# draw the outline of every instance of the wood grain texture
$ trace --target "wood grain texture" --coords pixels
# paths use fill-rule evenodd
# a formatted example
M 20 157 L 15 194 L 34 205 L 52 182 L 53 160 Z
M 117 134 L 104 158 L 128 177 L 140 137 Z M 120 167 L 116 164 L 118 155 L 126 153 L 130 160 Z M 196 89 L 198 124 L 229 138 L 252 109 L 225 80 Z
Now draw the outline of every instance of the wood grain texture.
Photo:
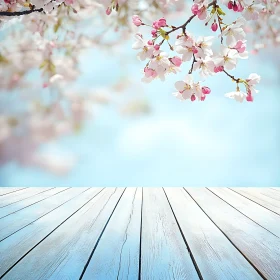
M 7 187 L 0 187 L 0 196 L 3 196 L 8 194 L 11 193 L 19 191 L 25 189 L 24 187 L 19 188 Z
M 187 191 L 213 221 L 224 233 L 231 241 L 265 278 L 269 279 L 278 280 L 280 279 L 280 239 L 276 237 L 240 213 L 208 190 L 199 188 L 188 188 Z
M 222 199 L 224 200 L 236 209 L 266 229 L 280 238 L 280 216 L 259 205 L 236 193 L 226 188 L 211 188 L 210 190 Z
M 12 193 L 6 194 L 8 195 L 2 196 L 0 198 L 0 208 L 5 207 L 12 204 L 23 200 L 36 195 L 43 192 L 51 188 L 27 188 L 20 191 Z
M 199 279 L 199 277 L 180 232 L 179 232 L 177 224 L 167 200 L 162 189 L 156 188 L 143 188 L 142 238 L 141 243 L 141 279 L 162 279 L 160 280 L 175 279 L 177 280 L 182 279 Z
M 60 192 L 67 190 L 66 188 L 51 188 L 53 189 L 48 189 L 48 191 L 43 192 L 31 197 L 15 203 L 9 205 L 0 209 L 0 219 L 6 216 L 21 210 L 30 206 L 38 203 Z
M 249 192 L 249 193 L 258 194 L 264 199 L 267 199 L 267 197 L 269 202 L 271 200 L 279 204 L 280 197 L 280 193 L 277 191 L 273 190 L 269 188 L 256 188 L 250 187 L 252 188 L 245 188 L 243 189 Z
M 204 213 L 189 195 L 181 188 L 164 188 L 166 194 L 187 242 L 198 266 L 204 280 L 219 280 L 242 279 L 253 280 L 262 279 L 256 271 L 215 225 Z
M 15 279 L 19 274 L 22 279 L 27 279 L 31 274 L 33 279 L 79 279 L 85 265 L 102 231 L 114 209 L 124 190 L 123 188 L 108 188 L 93 199 L 83 207 L 74 215 L 58 228 L 47 238 L 35 248 L 4 277 L 4 279 Z
M 142 193 L 141 188 L 128 188 L 125 192 L 110 220 L 93 255 L 82 279 L 88 279 L 86 280 L 97 279 L 107 280 L 114 279 L 138 279 L 139 266 L 140 232 L 141 211 Z
M 260 193 L 260 190 L 256 190 L 256 188 L 230 188 L 231 190 L 236 192 L 255 202 L 272 211 L 279 215 L 280 215 L 280 200 L 276 198 L 277 199 L 275 199 L 263 194 L 264 193 Z M 278 194 L 275 194 L 275 198 L 277 195 Z
M 20 211 L 0 219 L 0 241 L 6 238 L 10 235 L 35 221 L 60 206 L 64 203 L 78 195 L 82 192 L 86 190 L 86 188 L 75 188 L 67 190 L 65 187 L 65 191 L 59 193 L 43 201 L 38 204 L 35 204 L 28 208 L 26 208 Z M 0 211 L 1 214 L 1 208 Z
M 280 216 L 276 212 L 280 203 L 280 190 L 271 188 L 236 188 L 232 189 L 218 188 L 144 188 L 104 188 L 72 188 L 26 189 L 14 188 L 8 193 L 0 188 L 0 200 L 3 204 L 0 210 L 0 279 L 15 280 L 27 279 L 31 280 L 48 279 L 55 280 L 83 279 L 90 280 L 133 279 L 165 280 L 169 279 L 190 280 L 194 279 L 215 280 L 252 280 L 262 279 L 280 280 Z
M 41 242 L 50 235 L 65 222 L 70 219 L 86 205 L 102 192 L 100 188 L 92 188 L 71 199 L 60 207 L 34 222 L 30 225 L 17 232 L 1 242 L 0 243 L 0 277 L 13 267 L 12 271 L 19 265 L 22 259 L 24 260 L 28 253 L 34 249 Z M 24 277 L 20 274 L 11 274 L 14 276 L 4 276 L 4 279 L 30 279 L 32 272 Z M 33 265 L 35 265 L 38 270 L 40 269 L 39 262 L 37 266 L 36 262 L 41 259 L 40 255 L 39 258 L 33 260 Z M 45 251 L 56 249 L 56 244 L 52 243 Z M 65 236 L 71 233 L 72 229 L 69 229 Z M 72 225 L 74 229 L 76 225 Z M 31 278 L 35 280 L 39 278 Z M 47 279 L 42 276 L 42 279 Z

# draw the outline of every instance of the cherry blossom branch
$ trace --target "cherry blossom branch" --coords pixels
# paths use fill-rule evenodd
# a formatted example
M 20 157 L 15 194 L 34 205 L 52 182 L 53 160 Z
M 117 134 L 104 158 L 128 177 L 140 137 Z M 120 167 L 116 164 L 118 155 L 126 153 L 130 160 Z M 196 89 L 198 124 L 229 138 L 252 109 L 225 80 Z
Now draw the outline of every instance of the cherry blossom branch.
M 220 30 L 221 36 L 221 44 L 223 44 L 223 38 L 222 33 L 221 20 L 220 16 L 219 15 L 217 16 L 218 20 L 218 25 Z
M 34 12 L 43 12 L 43 8 L 39 8 L 41 9 L 34 9 L 22 11 L 15 12 L 11 12 L 3 11 L 5 12 L 1 11 L 0 13 L 0 16 L 17 16 L 26 15 L 30 14 Z
M 188 73 L 191 74 L 192 74 L 193 70 L 194 64 L 196 61 L 194 53 L 193 55 L 193 59 L 191 67 Z
M 196 16 L 197 15 L 192 15 L 185 23 L 180 26 L 177 27 L 172 29 L 173 30 L 171 30 L 167 32 L 166 31 L 166 35 L 168 35 L 173 32 L 179 29 L 182 29 L 184 34 L 185 34 L 186 27 Z
M 241 78 L 240 80 L 240 78 L 236 78 L 232 75 L 231 75 L 225 70 L 223 70 L 224 73 L 234 81 L 237 83 L 240 83 Z
M 173 32 L 177 30 L 182 29 L 183 33 L 185 34 L 186 27 L 197 15 L 195 14 L 193 15 L 183 24 L 182 25 L 172 29 L 173 30 L 171 30 L 167 32 L 166 31 L 166 35 L 168 35 Z M 209 4 L 207 7 L 207 9 L 212 6 L 215 6 L 217 4 L 217 0 L 215 0 L 210 3 Z

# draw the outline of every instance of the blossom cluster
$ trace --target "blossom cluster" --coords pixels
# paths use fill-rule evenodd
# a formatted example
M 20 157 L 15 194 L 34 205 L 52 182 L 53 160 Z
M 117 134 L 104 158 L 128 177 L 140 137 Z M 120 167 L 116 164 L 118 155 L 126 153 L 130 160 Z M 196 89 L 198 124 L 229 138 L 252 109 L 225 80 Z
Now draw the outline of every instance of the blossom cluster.
M 177 90 L 174 94 L 179 100 L 204 101 L 206 97 L 211 91 L 208 87 L 202 84 L 210 76 L 214 76 L 218 74 L 223 74 L 236 84 L 236 88 L 232 92 L 224 94 L 227 97 L 232 98 L 241 103 L 244 99 L 251 103 L 254 99 L 253 95 L 258 91 L 254 88 L 260 81 L 260 76 L 254 73 L 250 74 L 247 78 L 236 78 L 229 72 L 236 68 L 240 59 L 247 59 L 249 55 L 247 48 L 247 25 L 249 21 L 257 21 L 266 8 L 267 2 L 249 0 L 227 1 L 222 1 L 194 0 L 190 10 L 191 15 L 185 23 L 177 27 L 169 23 L 163 17 L 150 24 L 145 23 L 140 16 L 136 15 L 132 17 L 133 24 L 138 28 L 144 26 L 150 29 L 150 38 L 144 39 L 143 33 L 138 33 L 134 36 L 136 40 L 132 47 L 133 49 L 138 50 L 138 58 L 142 61 L 148 61 L 145 66 L 143 72 L 144 76 L 142 81 L 149 82 L 157 78 L 164 80 L 169 73 L 177 74 L 181 69 L 184 64 L 189 63 L 189 69 L 187 77 L 184 81 L 179 81 L 174 85 Z M 196 19 L 204 22 L 205 26 L 211 30 L 214 36 L 195 36 L 188 31 L 188 25 Z M 194 82 L 194 72 L 198 72 L 202 81 Z M 226 12 L 231 14 L 231 18 L 236 15 L 234 21 L 227 22 Z M 171 54 L 167 53 L 164 48 L 165 46 L 171 50 Z M 175 38 L 171 42 L 171 37 L 174 32 Z M 241 91 L 240 86 L 244 86 L 244 91 Z

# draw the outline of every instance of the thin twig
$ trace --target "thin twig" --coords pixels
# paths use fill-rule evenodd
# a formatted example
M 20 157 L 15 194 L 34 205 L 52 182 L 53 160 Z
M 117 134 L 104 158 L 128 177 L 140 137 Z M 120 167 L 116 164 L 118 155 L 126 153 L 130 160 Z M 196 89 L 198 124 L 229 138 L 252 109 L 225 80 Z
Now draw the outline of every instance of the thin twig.
M 167 32 L 166 31 L 166 35 L 168 35 L 173 32 L 179 29 L 182 29 L 184 34 L 185 34 L 186 27 L 192 20 L 192 19 L 196 17 L 196 15 L 192 15 L 185 23 L 180 26 L 177 27 Z M 212 6 L 215 5 L 216 5 L 217 1 L 218 0 L 215 0 L 210 3 L 209 4 L 207 7 L 207 9 Z
M 231 75 L 225 70 L 223 70 L 224 73 L 233 80 L 237 83 L 241 82 L 240 81 L 240 78 L 236 78 L 232 75 Z
M 43 8 L 39 8 L 41 9 L 34 9 L 22 11 L 14 12 L 1 11 L 0 14 L 0 16 L 17 16 L 26 15 L 30 14 L 34 12 L 43 12 Z
M 196 61 L 194 53 L 193 55 L 193 59 L 191 67 L 189 71 L 189 74 L 192 74 L 193 70 L 194 64 Z

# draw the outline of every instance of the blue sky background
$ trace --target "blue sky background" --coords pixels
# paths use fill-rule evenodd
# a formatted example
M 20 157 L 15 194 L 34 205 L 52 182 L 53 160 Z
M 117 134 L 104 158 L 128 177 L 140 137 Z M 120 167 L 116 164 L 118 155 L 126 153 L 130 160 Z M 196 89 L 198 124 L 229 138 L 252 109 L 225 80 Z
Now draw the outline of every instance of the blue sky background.
M 142 96 L 148 100 L 152 110 L 149 115 L 138 117 L 123 117 L 117 114 L 111 105 L 98 112 L 93 119 L 89 120 L 80 134 L 62 139 L 56 144 L 64 150 L 73 152 L 77 156 L 78 161 L 71 172 L 66 176 L 59 177 L 37 168 L 21 167 L 12 162 L 0 168 L 0 186 L 70 186 L 74 187 L 87 186 L 229 186 L 280 186 L 280 122 L 279 69 L 273 59 L 262 56 L 243 61 L 234 73 L 235 76 L 247 77 L 251 72 L 257 72 L 263 77 L 259 87 L 260 93 L 255 96 L 255 102 L 241 104 L 223 97 L 224 93 L 234 90 L 234 83 L 222 75 L 211 78 L 207 84 L 211 87 L 212 92 L 205 102 L 180 102 L 171 95 L 174 90 L 174 82 L 184 77 L 188 69 L 184 68 L 181 74 L 169 76 L 165 83 L 158 81 L 142 86 Z M 132 81 L 136 81 L 137 88 L 142 75 L 140 69 L 144 64 L 137 60 L 131 47 L 132 39 L 122 52 L 131 57 L 129 63 L 122 67 L 123 56 L 113 56 L 93 50 L 84 55 L 81 64 L 83 74 L 79 81 L 79 86 L 92 88 L 112 84 L 121 77 L 125 77 Z

